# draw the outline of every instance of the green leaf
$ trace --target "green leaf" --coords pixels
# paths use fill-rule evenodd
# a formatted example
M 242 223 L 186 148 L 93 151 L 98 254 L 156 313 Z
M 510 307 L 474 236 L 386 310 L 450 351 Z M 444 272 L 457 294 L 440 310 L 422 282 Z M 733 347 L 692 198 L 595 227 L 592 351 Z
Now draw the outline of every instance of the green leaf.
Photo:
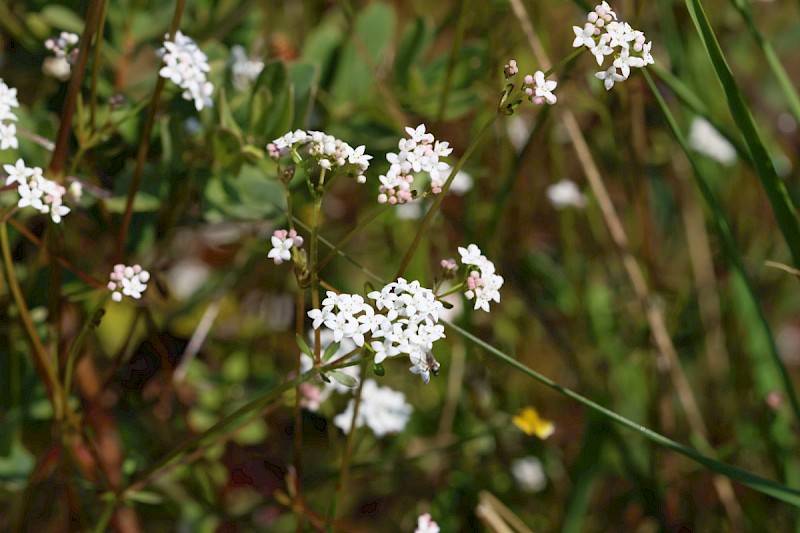
M 154 505 L 161 504 L 164 500 L 161 494 L 150 491 L 133 491 L 126 494 L 125 498 L 127 501 L 140 503 Z
M 369 99 L 374 93 L 374 81 L 373 70 L 383 57 L 394 35 L 396 15 L 394 9 L 388 4 L 376 1 L 361 11 L 356 18 L 351 38 L 346 44 L 336 67 L 335 76 L 330 91 L 331 100 L 340 104 L 349 104 L 362 102 Z
M 326 361 L 330 359 L 339 349 L 340 343 L 336 342 L 329 344 L 325 350 L 324 354 L 322 355 L 322 359 Z
M 297 334 L 295 338 L 296 342 L 302 353 L 306 354 L 313 359 L 313 353 L 306 341 L 303 335 Z
M 400 41 L 397 48 L 395 63 L 395 78 L 401 86 L 407 87 L 409 80 L 409 73 L 412 67 L 419 61 L 423 54 L 429 48 L 434 36 L 433 26 L 426 20 L 421 17 L 416 17 L 413 22 L 409 24 Z
M 353 388 L 358 385 L 358 381 L 352 376 L 338 370 L 330 370 L 325 373 L 341 384 L 346 387 Z
M 54 28 L 75 33 L 80 35 L 83 31 L 84 23 L 81 17 L 72 10 L 64 6 L 51 3 L 44 7 L 40 13 L 42 19 Z
M 242 150 L 242 142 L 239 134 L 233 130 L 223 127 L 219 127 L 212 133 L 212 145 L 215 159 L 224 167 L 228 168 L 232 173 L 236 174 L 241 166 L 241 161 L 240 154 Z
M 284 63 L 280 61 L 273 61 L 266 64 L 253 86 L 253 95 L 249 106 L 251 121 L 249 130 L 252 134 L 271 140 L 285 133 L 290 129 L 294 112 L 294 102 L 287 69 Z
M 308 125 L 308 121 L 313 105 L 314 97 L 317 88 L 319 68 L 312 63 L 294 62 L 291 66 L 289 72 L 290 82 L 293 90 L 294 100 L 294 114 L 291 129 L 305 129 Z
M 221 220 L 227 217 L 239 220 L 262 220 L 277 217 L 281 212 L 285 201 L 283 188 L 277 180 L 264 175 L 260 169 L 252 166 L 242 166 L 238 176 L 223 172 L 209 179 L 204 190 L 205 210 L 205 215 L 208 220 Z

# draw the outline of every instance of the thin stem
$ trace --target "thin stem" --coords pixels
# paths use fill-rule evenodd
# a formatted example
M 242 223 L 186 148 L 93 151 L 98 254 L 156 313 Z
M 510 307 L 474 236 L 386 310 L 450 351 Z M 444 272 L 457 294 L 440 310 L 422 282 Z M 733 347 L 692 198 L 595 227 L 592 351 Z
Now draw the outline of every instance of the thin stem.
M 121 224 L 115 264 L 121 262 L 133 213 L 134 200 L 137 192 L 148 153 L 150 137 L 159 105 L 160 96 L 165 84 L 165 78 L 158 76 L 151 99 L 143 130 L 140 135 L 140 141 L 138 149 L 135 167 L 127 194 L 126 205 Z M 180 20 L 186 0 L 177 0 L 169 32 L 169 39 L 173 39 L 179 26 Z
M 445 75 L 444 84 L 441 94 L 437 116 L 435 123 L 435 129 L 442 123 L 451 87 L 451 81 L 457 60 L 457 56 L 461 48 L 466 22 L 466 15 L 467 11 L 466 7 L 467 1 L 456 3 L 459 14 L 455 32 L 455 36 L 449 56 Z
M 583 53 L 587 49 L 582 46 L 563 58 L 557 63 L 545 71 L 544 76 L 546 77 L 559 70 Z
M 63 395 L 51 361 L 43 344 L 37 332 L 18 282 L 14 268 L 14 264 L 11 254 L 7 227 L 6 223 L 0 223 L 0 243 L 5 269 L 7 284 L 11 291 L 18 309 L 22 322 L 30 340 L 34 362 L 37 372 L 43 380 L 52 404 L 56 420 L 62 420 L 64 413 L 62 399 Z
M 319 309 L 319 283 L 318 250 L 318 234 L 322 202 L 322 192 L 324 188 L 326 173 L 326 169 L 322 168 L 319 183 L 314 190 L 314 204 L 311 231 L 310 269 L 311 273 L 311 295 L 313 308 Z M 319 329 L 315 330 L 314 356 L 316 365 L 320 365 L 321 359 L 321 333 Z
M 346 487 L 348 480 L 350 464 L 351 462 L 357 429 L 356 422 L 358 417 L 362 395 L 364 380 L 362 379 L 359 384 L 358 390 L 355 394 L 353 412 L 350 423 L 350 430 L 348 434 L 343 454 L 339 480 L 336 487 L 333 500 L 331 513 L 330 514 L 332 518 L 336 518 L 338 504 L 340 503 L 341 495 L 346 492 Z M 336 528 L 328 528 L 333 532 Z
M 319 270 L 321 270 L 335 257 L 341 253 L 341 249 L 357 234 L 375 219 L 388 210 L 391 206 L 391 204 L 385 203 L 366 217 L 354 228 L 347 233 L 325 257 L 319 264 Z
M 83 33 L 80 40 L 81 44 L 76 62 L 73 68 L 61 114 L 60 121 L 53 152 L 48 168 L 49 172 L 59 176 L 64 170 L 69 142 L 69 138 L 72 131 L 72 121 L 88 61 L 89 50 L 97 25 L 104 0 L 91 0 L 88 9 Z
M 89 122 L 90 126 L 90 130 L 94 133 L 96 126 L 95 122 L 97 103 L 97 85 L 99 77 L 99 70 L 101 50 L 108 5 L 108 0 L 102 0 L 102 5 L 97 32 L 95 39 L 95 43 L 92 70 L 90 96 L 90 118 Z
M 88 315 L 78 336 L 72 344 L 68 353 L 64 378 L 63 395 L 65 404 L 67 403 L 71 388 L 74 370 L 75 365 L 79 356 L 81 348 L 89 331 L 98 325 L 104 313 L 103 307 L 111 293 L 108 293 L 105 297 L 101 299 L 89 315 Z
M 405 272 L 414 254 L 420 243 L 423 236 L 427 231 L 430 225 L 432 220 L 438 211 L 449 189 L 452 182 L 457 174 L 474 151 L 484 136 L 498 118 L 499 114 L 495 113 L 491 117 L 484 125 L 465 151 L 463 155 L 452 170 L 450 175 L 437 196 L 422 222 L 416 234 L 412 243 L 404 256 L 395 278 L 396 279 L 402 276 Z

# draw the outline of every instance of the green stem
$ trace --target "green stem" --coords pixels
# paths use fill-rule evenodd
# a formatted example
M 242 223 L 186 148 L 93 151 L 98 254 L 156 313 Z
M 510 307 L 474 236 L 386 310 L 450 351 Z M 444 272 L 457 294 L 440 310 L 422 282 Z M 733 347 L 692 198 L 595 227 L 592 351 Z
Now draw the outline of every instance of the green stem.
M 322 270 L 331 260 L 339 254 L 341 250 L 350 240 L 370 223 L 390 208 L 392 204 L 384 204 L 362 220 L 357 226 L 347 233 L 325 257 L 319 264 L 318 270 Z
M 108 5 L 108 0 L 103 0 L 99 20 L 97 32 L 95 37 L 95 41 L 92 70 L 90 101 L 90 129 L 94 134 L 96 127 L 95 121 L 97 104 L 97 85 L 99 77 L 99 70 L 101 50 L 101 45 L 103 41 L 103 37 Z
M 563 58 L 557 63 L 546 71 L 544 74 L 545 78 L 563 67 L 569 63 L 583 53 L 587 49 L 583 46 L 581 46 Z
M 108 525 L 111 519 L 116 508 L 117 502 L 116 498 L 110 498 L 107 502 L 99 519 L 93 530 L 96 533 L 102 533 L 107 531 Z
M 11 291 L 30 341 L 35 366 L 45 385 L 52 404 L 56 420 L 62 420 L 64 414 L 62 401 L 63 395 L 54 368 L 45 348 L 37 332 L 19 285 L 14 269 L 14 265 L 10 249 L 7 225 L 4 221 L 0 226 L 0 242 L 7 280 L 7 284 Z
M 416 234 L 412 243 L 404 256 L 398 271 L 394 279 L 401 277 L 405 272 L 414 254 L 420 243 L 423 236 L 427 231 L 430 225 L 432 220 L 437 213 L 449 189 L 452 182 L 457 174 L 474 151 L 484 136 L 498 118 L 499 114 L 495 113 L 484 125 L 465 151 L 463 155 L 451 172 L 441 191 L 436 197 L 433 204 L 427 213 Z
M 443 293 L 435 295 L 437 299 L 440 299 L 460 291 L 462 290 L 464 286 L 464 282 L 461 282 Z
M 63 390 L 63 394 L 65 405 L 68 399 L 71 390 L 74 368 L 80 353 L 81 348 L 89 331 L 98 325 L 101 318 L 104 312 L 103 306 L 107 301 L 109 296 L 107 293 L 106 297 L 102 298 L 88 316 L 78 336 L 72 344 L 68 353 L 65 372 Z
M 455 33 L 455 35 L 448 60 L 443 89 L 441 94 L 437 116 L 434 129 L 438 129 L 438 126 L 442 123 L 451 87 L 452 76 L 457 62 L 457 58 L 458 54 L 461 49 L 466 22 L 466 15 L 467 11 L 466 6 L 467 2 L 458 2 L 456 8 L 459 12 Z
M 140 135 L 140 141 L 137 153 L 136 164 L 127 194 L 126 205 L 121 224 L 115 263 L 121 262 L 133 213 L 134 200 L 137 192 L 148 153 L 150 137 L 155 121 L 155 117 L 159 104 L 160 95 L 165 85 L 165 78 L 158 76 L 151 99 L 143 130 Z M 169 32 L 169 39 L 173 39 L 179 26 L 181 16 L 187 0 L 177 0 Z
M 357 431 L 356 423 L 360 408 L 364 380 L 362 379 L 355 395 L 353 413 L 351 419 L 350 431 L 348 433 L 342 460 L 339 479 L 334 495 L 330 516 L 335 519 L 336 518 L 337 510 L 341 495 L 345 492 L 348 479 L 350 465 L 352 457 L 355 440 L 355 435 Z M 335 531 L 334 527 L 329 525 L 329 531 Z

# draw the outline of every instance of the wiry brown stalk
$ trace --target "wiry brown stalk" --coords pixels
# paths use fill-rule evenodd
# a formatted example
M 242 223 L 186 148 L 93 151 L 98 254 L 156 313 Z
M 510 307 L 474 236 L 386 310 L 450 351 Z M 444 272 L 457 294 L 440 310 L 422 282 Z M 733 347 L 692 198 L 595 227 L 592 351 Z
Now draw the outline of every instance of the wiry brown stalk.
M 645 313 L 658 352 L 659 368 L 666 368 L 692 432 L 700 440 L 706 454 L 714 451 L 707 439 L 708 431 L 675 348 L 668 331 L 663 313 L 656 300 L 650 293 L 644 274 L 632 251 L 627 234 L 613 203 L 576 118 L 569 108 L 562 107 L 561 118 L 589 184 L 595 196 L 611 237 L 620 255 L 624 270 Z M 741 531 L 743 524 L 742 510 L 736 498 L 731 481 L 723 476 L 715 475 L 713 479 L 716 492 L 726 511 L 733 531 Z M 548 69 L 551 63 L 530 21 L 526 9 L 520 0 L 510 0 L 513 11 L 541 68 Z

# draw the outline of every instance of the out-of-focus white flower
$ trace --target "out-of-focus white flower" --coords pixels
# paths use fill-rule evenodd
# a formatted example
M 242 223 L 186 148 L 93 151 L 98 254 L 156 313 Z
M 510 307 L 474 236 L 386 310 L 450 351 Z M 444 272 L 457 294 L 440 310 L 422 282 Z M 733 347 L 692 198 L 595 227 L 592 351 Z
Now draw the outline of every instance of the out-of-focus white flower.
M 203 284 L 208 278 L 211 272 L 206 262 L 190 257 L 174 263 L 167 273 L 167 279 L 171 294 L 178 300 L 185 300 L 195 293 Z
M 76 33 L 62 32 L 58 37 L 49 39 L 45 43 L 45 47 L 53 52 L 55 56 L 45 58 L 42 67 L 43 74 L 54 77 L 62 81 L 68 80 L 71 74 L 71 66 L 77 57 L 79 37 Z
M 558 182 L 549 186 L 546 191 L 547 197 L 556 209 L 563 209 L 570 206 L 580 208 L 584 208 L 587 202 L 586 197 L 582 194 L 577 186 L 573 181 L 567 179 L 563 179 Z
M 14 149 L 18 148 L 18 141 L 16 135 L 16 126 L 12 122 L 17 120 L 17 117 L 12 110 L 19 107 L 19 103 L 17 99 L 17 90 L 6 85 L 0 77 L 0 150 L 4 150 L 12 148 Z
M 56 58 L 67 58 L 72 50 L 76 47 L 79 41 L 79 36 L 73 33 L 62 31 L 58 37 L 45 40 L 45 48 L 53 52 Z
M 284 135 L 268 144 L 267 149 L 269 156 L 276 160 L 290 153 L 302 159 L 311 158 L 322 168 L 334 175 L 341 174 L 351 175 L 360 183 L 366 183 L 364 172 L 368 169 L 372 156 L 365 154 L 365 149 L 363 145 L 354 149 L 347 143 L 323 132 L 310 130 L 295 130 Z
M 467 299 L 475 301 L 474 310 L 481 309 L 489 313 L 489 301 L 500 302 L 500 291 L 504 283 L 504 278 L 496 273 L 495 265 L 483 255 L 479 247 L 473 243 L 465 248 L 461 247 L 457 248 L 461 256 L 462 265 L 478 268 L 466 268 L 467 276 L 464 283 L 466 289 L 464 293 Z
M 165 40 L 161 49 L 157 52 L 165 64 L 159 72 L 160 76 L 170 80 L 184 90 L 182 97 L 186 100 L 193 101 L 195 106 L 198 111 L 213 105 L 211 98 L 213 91 L 213 84 L 207 80 L 206 76 L 210 69 L 206 54 L 201 51 L 193 39 L 177 31 L 173 41 Z
M 428 512 L 418 517 L 417 528 L 414 533 L 440 533 L 440 528 L 436 522 L 432 520 L 431 516 Z
M 705 119 L 699 116 L 694 118 L 691 124 L 688 140 L 691 147 L 696 151 L 712 158 L 722 164 L 728 166 L 733 165 L 737 160 L 737 154 L 735 149 L 729 141 Z
M 381 387 L 372 379 L 364 381 L 361 393 L 361 403 L 356 421 L 356 429 L 367 425 L 377 437 L 382 437 L 387 434 L 400 432 L 405 428 L 413 411 L 412 406 L 405 401 L 405 395 L 388 387 Z M 346 410 L 333 418 L 334 424 L 346 433 L 350 433 L 355 401 L 351 399 L 348 403 Z
M 535 493 L 539 492 L 545 488 L 547 484 L 547 479 L 541 462 L 536 456 L 527 456 L 513 461 L 511 465 L 511 471 L 514 478 L 517 483 L 524 492 Z
M 280 264 L 284 261 L 290 261 L 292 256 L 291 251 L 292 247 L 301 247 L 304 241 L 302 237 L 297 235 L 296 230 L 276 230 L 271 238 L 271 243 L 273 247 L 268 253 L 268 257 L 274 260 L 275 264 Z
M 379 203 L 401 204 L 411 202 L 414 198 L 412 187 L 414 180 L 414 175 L 420 173 L 427 173 L 430 179 L 430 193 L 435 194 L 441 193 L 451 167 L 440 158 L 448 157 L 452 152 L 448 142 L 437 141 L 432 134 L 427 132 L 425 124 L 421 124 L 416 128 L 405 127 L 408 138 L 399 139 L 397 153 L 388 153 L 386 157 L 391 166 L 386 174 L 379 177 L 380 184 L 378 199 Z
M 231 49 L 231 74 L 234 87 L 239 90 L 245 90 L 257 79 L 264 67 L 264 62 L 249 59 L 245 48 L 240 45 L 234 45 Z
M 112 292 L 112 299 L 116 302 L 121 302 L 123 295 L 136 299 L 140 299 L 143 293 L 147 288 L 147 283 L 150 278 L 150 274 L 139 265 L 127 266 L 123 264 L 116 264 L 110 275 L 110 280 L 107 286 Z

